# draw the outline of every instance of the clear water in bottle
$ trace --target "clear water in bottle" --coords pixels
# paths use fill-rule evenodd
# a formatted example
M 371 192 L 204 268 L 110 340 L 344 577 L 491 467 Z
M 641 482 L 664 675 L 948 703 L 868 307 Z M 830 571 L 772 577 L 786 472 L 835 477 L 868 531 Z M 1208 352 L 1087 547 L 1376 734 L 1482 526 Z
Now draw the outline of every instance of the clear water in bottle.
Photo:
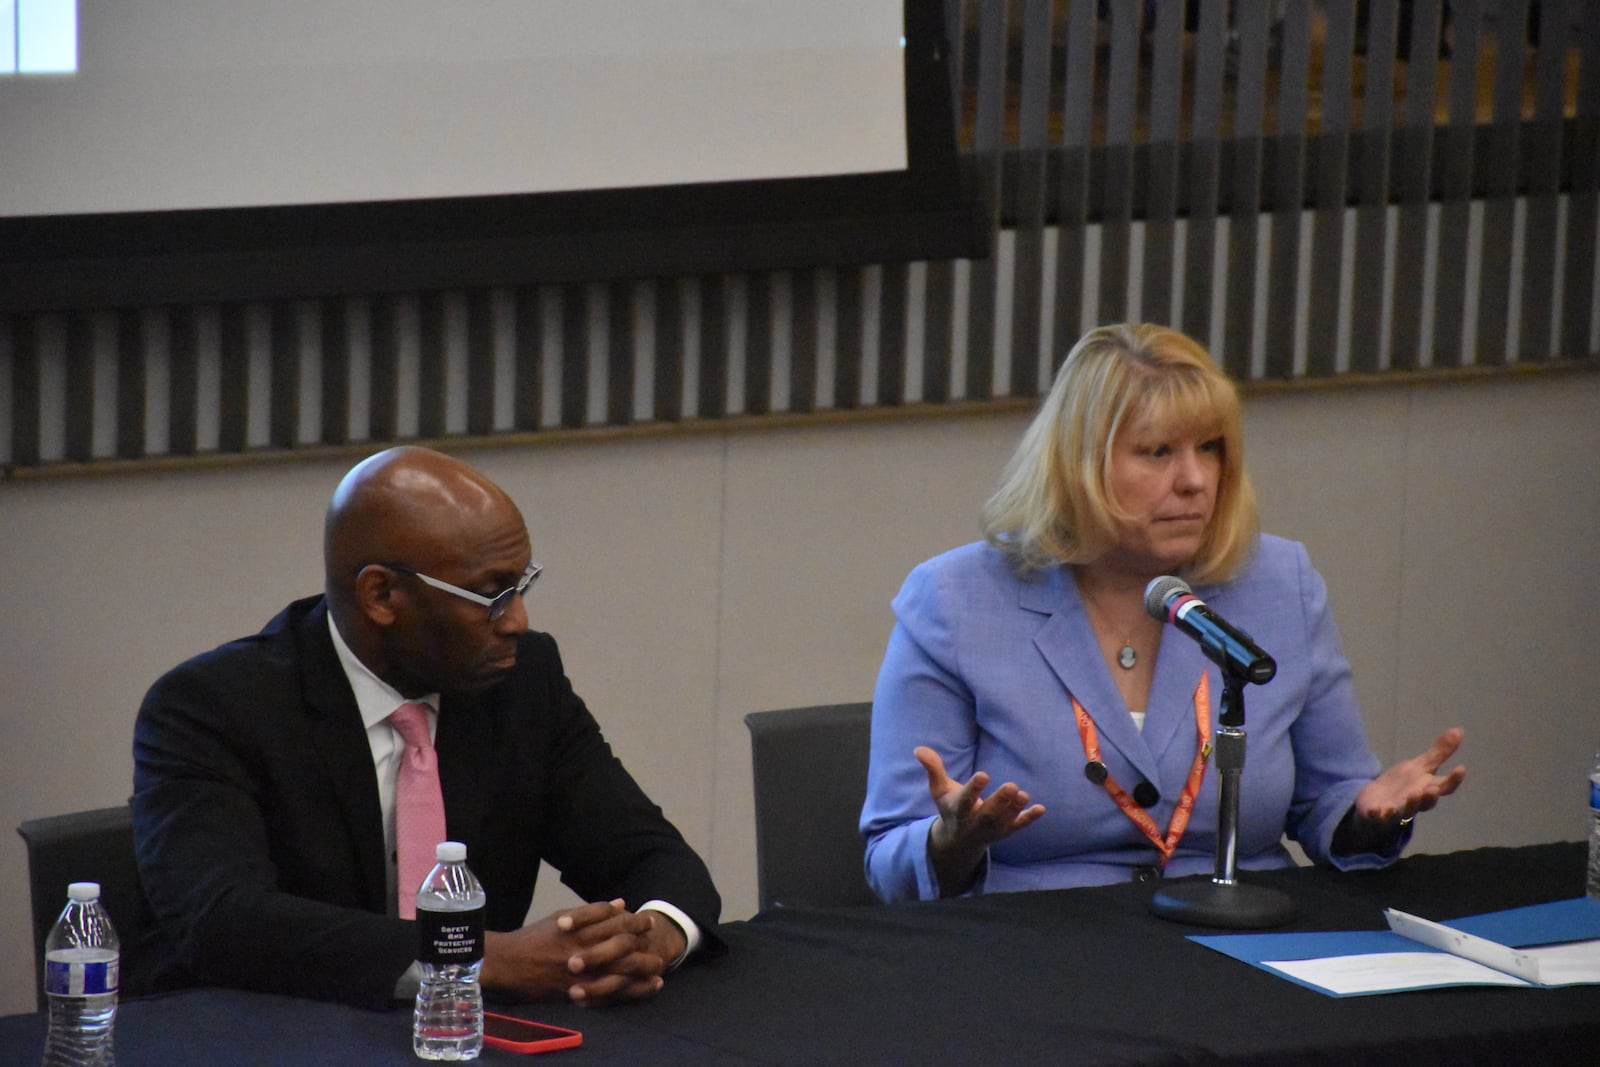
M 414 1052 L 421 1058 L 431 1060 L 467 1060 L 476 1058 L 481 1051 L 483 1022 L 481 992 L 477 977 L 478 966 L 464 967 L 453 965 L 431 967 L 425 966 L 418 997 L 414 1029 Z
M 465 862 L 465 846 L 454 842 L 440 843 L 435 856 L 439 861 L 424 881 L 416 899 L 421 980 L 415 1007 L 413 1045 L 415 1054 L 421 1059 L 454 1061 L 476 1059 L 482 1048 L 483 1012 L 479 974 L 483 956 L 485 892 Z
M 46 940 L 45 981 L 49 1011 L 49 1024 L 42 1067 L 114 1067 L 114 1027 L 120 975 L 119 943 L 109 919 L 99 902 L 99 886 L 95 883 L 73 883 L 69 888 L 69 902 Z

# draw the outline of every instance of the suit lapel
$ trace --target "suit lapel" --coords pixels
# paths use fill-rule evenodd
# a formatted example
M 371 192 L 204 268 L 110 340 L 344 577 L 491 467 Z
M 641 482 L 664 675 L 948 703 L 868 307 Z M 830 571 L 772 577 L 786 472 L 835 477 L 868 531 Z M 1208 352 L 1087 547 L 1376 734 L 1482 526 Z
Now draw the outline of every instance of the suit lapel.
M 471 841 L 478 839 L 482 828 L 490 784 L 484 772 L 483 754 L 493 751 L 495 741 L 493 734 L 492 696 L 472 699 L 447 697 L 442 697 L 435 742 L 439 765 L 441 789 L 445 804 L 447 830 L 452 840 Z
M 1024 584 L 1019 606 L 1024 610 L 1050 616 L 1035 634 L 1033 642 L 1067 693 L 1076 698 L 1095 725 L 1102 747 L 1113 746 L 1148 780 L 1159 781 L 1157 763 L 1145 736 L 1136 727 L 1099 651 L 1098 644 L 1068 567 L 1060 567 L 1050 571 L 1046 579 Z M 1152 706 L 1157 697 L 1152 691 Z
M 1208 663 L 1198 644 L 1164 626 L 1149 699 L 1148 713 L 1143 735 L 1147 746 L 1157 759 L 1161 759 L 1176 746 L 1183 763 L 1193 759 L 1196 740 L 1195 691 L 1201 676 L 1208 668 Z M 1218 679 L 1213 675 L 1209 702 L 1213 727 L 1217 718 L 1217 707 L 1220 694 Z
M 341 821 L 356 854 L 367 907 L 381 912 L 387 908 L 387 875 L 383 846 L 382 817 L 372 753 L 355 699 L 329 636 L 326 603 L 321 602 L 303 618 L 296 635 L 304 668 L 305 699 L 314 752 L 336 796 Z

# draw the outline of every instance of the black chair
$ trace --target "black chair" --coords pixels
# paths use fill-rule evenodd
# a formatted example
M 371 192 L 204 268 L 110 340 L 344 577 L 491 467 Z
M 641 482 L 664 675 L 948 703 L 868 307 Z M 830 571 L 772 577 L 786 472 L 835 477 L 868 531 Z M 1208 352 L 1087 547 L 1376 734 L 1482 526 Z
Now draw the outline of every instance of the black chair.
M 864 844 L 857 827 L 865 795 L 870 731 L 870 702 L 755 712 L 744 716 L 751 735 L 759 898 L 762 911 L 776 907 L 835 907 L 878 903 L 863 874 Z
M 101 902 L 108 912 L 119 939 L 121 958 L 121 987 L 126 996 L 139 992 L 138 978 L 146 941 L 155 934 L 155 922 L 140 883 L 136 862 L 130 809 L 124 805 L 25 821 L 17 829 L 27 848 L 35 953 L 36 996 L 40 1011 L 48 1007 L 43 987 L 44 945 L 49 932 L 67 901 L 67 886 L 74 881 L 97 881 L 101 887 Z

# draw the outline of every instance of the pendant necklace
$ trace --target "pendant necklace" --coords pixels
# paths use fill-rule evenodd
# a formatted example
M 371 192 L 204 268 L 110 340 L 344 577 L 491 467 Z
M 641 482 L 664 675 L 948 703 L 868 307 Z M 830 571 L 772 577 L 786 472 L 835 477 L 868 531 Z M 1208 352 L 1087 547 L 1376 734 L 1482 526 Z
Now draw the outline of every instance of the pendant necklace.
M 1116 661 L 1121 668 L 1126 671 L 1132 670 L 1136 665 L 1138 660 L 1138 653 L 1132 642 L 1131 637 L 1126 636 L 1117 654 Z M 1104 615 L 1103 609 L 1084 593 L 1080 584 L 1079 592 L 1087 607 L 1093 607 L 1099 614 Z

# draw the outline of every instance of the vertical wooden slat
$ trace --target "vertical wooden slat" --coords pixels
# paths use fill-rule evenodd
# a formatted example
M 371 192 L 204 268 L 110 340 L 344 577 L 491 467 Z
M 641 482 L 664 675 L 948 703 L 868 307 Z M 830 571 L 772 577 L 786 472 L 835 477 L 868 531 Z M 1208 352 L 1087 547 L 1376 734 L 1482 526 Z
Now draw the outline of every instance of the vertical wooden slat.
M 1385 275 L 1390 189 L 1389 179 L 1398 7 L 1397 0 L 1371 0 L 1366 35 L 1361 129 L 1359 135 L 1360 167 L 1357 179 L 1356 231 L 1353 265 L 1350 335 L 1350 370 L 1371 371 L 1379 368 L 1384 337 L 1382 312 L 1386 283 Z
M 943 260 L 927 264 L 924 287 L 924 313 L 923 400 L 934 403 L 947 401 L 951 395 L 954 332 L 955 268 L 953 261 Z M 964 22 L 966 6 L 961 0 L 945 0 L 945 24 L 952 51 L 952 103 L 959 130 L 963 125 L 965 90 L 965 41 Z M 795 363 L 801 354 L 794 350 L 791 355 L 791 381 L 795 381 Z M 798 316 L 800 312 L 798 294 L 794 298 L 794 314 Z M 790 409 L 797 409 L 792 385 Z
M 1021 81 L 1018 117 L 1018 142 L 1013 176 L 1015 183 L 1011 342 L 1012 358 L 1009 390 L 1013 395 L 1032 396 L 1038 393 L 1038 365 L 1041 342 L 1040 327 L 1042 306 L 1046 144 L 1050 81 L 1051 7 L 1049 0 L 1023 0 L 1020 28 L 1022 43 Z
M 1527 0 L 1500 0 L 1497 10 L 1493 118 L 1489 128 L 1487 157 L 1483 162 L 1484 179 L 1482 264 L 1479 290 L 1476 362 L 1480 364 L 1509 362 L 1513 355 L 1506 350 L 1513 268 L 1521 103 Z
M 1560 243 L 1559 201 L 1561 182 L 1565 66 L 1569 23 L 1568 0 L 1542 0 L 1540 33 L 1536 58 L 1534 116 L 1524 128 L 1523 185 L 1525 190 L 1526 218 L 1522 248 L 1522 271 L 1519 350 L 1514 357 L 1520 361 L 1541 361 L 1551 358 L 1554 287 Z
M 818 322 L 817 271 L 812 268 L 795 271 L 792 277 L 791 351 L 789 393 L 789 410 L 799 412 L 815 411 L 817 401 Z
M 759 270 L 748 274 L 745 279 L 747 322 L 745 347 L 744 412 L 748 414 L 765 414 L 771 411 L 774 347 L 773 274 Z
M 326 444 L 343 444 L 349 440 L 350 382 L 350 343 L 347 318 L 348 307 L 345 298 L 335 296 L 322 300 L 320 345 L 321 359 L 321 441 Z
M 909 268 L 905 262 L 884 264 L 880 272 L 879 331 L 877 401 L 878 405 L 895 406 L 904 403 L 907 354 L 907 306 L 909 298 Z
M 1344 238 L 1351 110 L 1354 5 L 1337 3 L 1323 6 L 1326 29 L 1322 61 L 1321 128 L 1318 138 L 1313 218 L 1306 372 L 1310 377 L 1325 377 L 1335 373 L 1340 322 L 1340 301 L 1344 275 Z
M 1452 43 L 1448 97 L 1449 114 L 1440 161 L 1440 200 L 1436 298 L 1436 365 L 1461 365 L 1466 361 L 1465 340 L 1466 290 L 1471 249 L 1470 232 L 1476 102 L 1476 68 L 1479 55 L 1482 14 L 1479 0 L 1450 0 Z
M 1166 0 L 1156 8 L 1152 45 L 1152 69 L 1149 108 L 1148 164 L 1146 187 L 1142 320 L 1169 323 L 1176 321 L 1172 309 L 1178 200 L 1178 155 L 1182 102 L 1182 36 L 1184 13 L 1182 0 Z
M 1001 168 L 1000 150 L 1005 100 L 1005 71 L 1008 4 L 1001 0 L 980 5 L 979 74 L 973 148 L 980 202 L 991 220 L 991 228 L 997 230 Z M 972 262 L 969 277 L 966 398 L 988 398 L 993 392 L 993 378 L 997 273 L 994 254 Z M 841 276 L 840 294 L 848 288 Z M 845 358 L 841 339 L 840 364 Z
M 369 434 L 374 441 L 394 441 L 399 433 L 399 390 L 401 325 L 404 303 L 399 296 L 380 296 L 372 301 L 370 315 L 369 348 Z
M 93 439 L 95 396 L 95 335 L 93 313 L 83 310 L 64 312 L 65 338 L 65 428 L 64 452 L 67 461 L 86 462 L 93 458 Z
M 447 370 L 447 294 L 441 290 L 422 293 L 419 300 L 418 348 L 418 435 L 424 439 L 444 437 L 447 429 L 448 383 Z
M 270 363 L 268 440 L 271 447 L 281 449 L 293 448 L 298 442 L 301 403 L 301 326 L 297 306 L 293 301 L 281 300 L 272 303 L 269 312 Z
M 588 343 L 588 310 L 587 287 L 584 283 L 568 283 L 562 287 L 560 426 L 581 427 L 587 419 L 589 366 Z
M 609 425 L 624 426 L 633 422 L 636 369 L 636 345 L 634 315 L 634 285 L 630 281 L 612 281 L 607 287 L 607 421 Z
M 1592 354 L 1591 323 L 1594 305 L 1593 289 L 1596 267 L 1596 228 L 1600 218 L 1600 4 L 1587 3 L 1580 5 L 1578 82 L 1570 163 L 1572 191 L 1568 199 L 1567 251 L 1564 270 L 1561 355 L 1566 358 L 1580 358 Z
M 194 455 L 198 450 L 198 315 L 195 306 L 178 306 L 170 310 L 168 445 L 169 453 L 182 456 Z
M 1082 310 L 1086 276 L 1085 264 L 1090 184 L 1090 151 L 1094 128 L 1096 41 L 1095 4 L 1079 3 L 1069 5 L 1065 36 L 1066 62 L 1063 80 L 1062 131 L 1056 210 L 1058 229 L 1054 307 L 1055 323 L 1051 365 L 1058 368 L 1085 327 Z
M 1397 204 L 1394 293 L 1390 348 L 1390 367 L 1409 370 L 1422 364 L 1422 320 L 1428 256 L 1433 147 L 1435 131 L 1435 80 L 1439 57 L 1443 0 L 1411 0 L 1403 122 L 1394 144 L 1394 197 Z
M 1136 111 L 1141 4 L 1111 4 L 1111 49 L 1106 86 L 1106 135 L 1104 149 L 1104 185 L 1099 199 L 1102 205 L 1102 228 L 1099 321 L 1118 322 L 1128 318 L 1134 173 L 1132 148 Z
M 1230 224 L 1223 363 L 1229 373 L 1240 380 L 1250 377 L 1256 300 L 1257 243 L 1259 230 L 1267 27 L 1265 4 L 1245 3 L 1236 10 L 1237 25 L 1238 71 L 1235 90 L 1234 156 L 1229 204 Z
M 724 418 L 728 413 L 729 389 L 729 364 L 731 353 L 728 321 L 731 303 L 729 295 L 731 279 L 724 275 L 705 275 L 700 280 L 700 319 L 699 324 L 700 346 L 698 367 L 697 416 L 702 419 Z
M 683 398 L 686 349 L 683 289 L 676 278 L 657 279 L 656 290 L 655 355 L 653 401 L 655 418 L 660 421 L 677 421 L 683 417 Z
M 467 379 L 466 420 L 468 434 L 487 435 L 493 432 L 496 391 L 493 291 L 486 288 L 475 288 L 466 294 L 466 357 Z
M 924 334 L 922 400 L 929 403 L 946 403 L 951 396 L 954 333 L 955 267 L 951 260 L 928 262 L 925 273 L 923 310 Z
M 143 316 L 137 309 L 122 309 L 117 314 L 116 338 L 117 350 L 117 409 L 116 456 L 123 459 L 139 458 L 145 454 L 147 434 L 146 424 L 147 414 L 146 388 L 148 352 L 143 329 Z
M 1307 0 L 1295 0 L 1287 6 L 1282 22 L 1281 51 L 1271 187 L 1272 221 L 1267 290 L 1264 372 L 1268 377 L 1287 378 L 1294 374 L 1303 208 L 1310 53 L 1310 6 Z M 1312 345 L 1324 343 L 1313 330 Z M 1331 336 L 1325 342 L 1331 347 Z
M 12 396 L 12 464 L 19 466 L 37 466 L 41 461 L 41 387 L 40 320 L 37 314 L 23 313 L 13 317 Z
M 245 304 L 231 302 L 220 308 L 220 407 L 218 448 L 220 452 L 237 454 L 244 451 L 248 443 L 249 371 L 250 356 L 248 310 Z
M 951 73 L 952 113 L 956 118 L 959 131 L 963 115 L 963 80 L 965 41 L 964 24 L 965 5 L 962 0 L 944 0 L 944 25 L 946 36 L 945 43 L 951 55 Z
M 864 357 L 864 320 L 863 291 L 866 279 L 864 268 L 846 267 L 837 270 L 835 291 L 836 307 L 835 381 L 833 407 L 852 410 L 860 405 L 861 387 Z
M 1210 344 L 1215 276 L 1214 263 L 1216 248 L 1219 197 L 1221 192 L 1220 149 L 1224 71 L 1227 52 L 1225 14 L 1229 0 L 1193 0 L 1200 5 L 1194 42 L 1195 62 L 1192 115 L 1183 182 L 1187 203 L 1187 217 L 1182 309 L 1183 331 L 1204 344 Z
M 536 286 L 518 287 L 512 294 L 514 345 L 513 426 L 519 432 L 535 431 L 540 427 L 544 392 L 542 291 Z

